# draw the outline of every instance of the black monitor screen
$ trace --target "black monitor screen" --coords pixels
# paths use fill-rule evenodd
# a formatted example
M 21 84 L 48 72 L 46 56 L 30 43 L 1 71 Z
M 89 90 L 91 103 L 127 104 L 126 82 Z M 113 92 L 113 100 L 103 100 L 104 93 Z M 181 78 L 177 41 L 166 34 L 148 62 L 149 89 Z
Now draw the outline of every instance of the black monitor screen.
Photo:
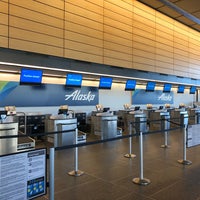
M 100 77 L 99 88 L 100 89 L 111 89 L 112 83 L 112 78 L 110 77 Z
M 40 85 L 42 81 L 42 76 L 43 72 L 42 70 L 28 69 L 21 69 L 20 80 L 20 84 L 27 84 L 27 85 L 31 84 L 36 85 Z
M 177 93 L 184 93 L 185 86 L 183 85 L 179 85 L 178 88 Z
M 146 89 L 146 91 L 152 91 L 152 93 L 155 89 L 155 87 L 156 83 L 154 82 L 147 82 Z
M 81 87 L 82 81 L 82 75 L 80 74 L 67 74 L 66 81 L 66 86 L 79 87 Z
M 171 90 L 172 85 L 169 83 L 165 83 L 163 88 L 163 92 L 170 92 Z
M 130 91 L 135 90 L 136 84 L 136 80 L 127 80 L 126 82 L 125 89 L 126 91 Z
M 195 94 L 196 90 L 196 86 L 191 86 L 190 89 L 190 94 Z

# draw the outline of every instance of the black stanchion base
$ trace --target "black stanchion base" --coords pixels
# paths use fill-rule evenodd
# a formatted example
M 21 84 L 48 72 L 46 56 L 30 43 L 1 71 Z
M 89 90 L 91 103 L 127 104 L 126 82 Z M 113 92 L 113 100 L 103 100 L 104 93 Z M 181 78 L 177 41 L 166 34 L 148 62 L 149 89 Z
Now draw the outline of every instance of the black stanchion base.
M 161 145 L 161 148 L 170 148 L 170 146 L 168 145 Z
M 137 178 L 135 178 L 131 181 L 134 183 L 140 185 L 145 186 L 151 183 L 152 182 L 148 179 L 144 178 L 143 179 Z
M 178 163 L 185 165 L 191 165 L 193 163 L 189 160 L 178 160 Z
M 84 172 L 80 170 L 76 171 L 74 170 L 69 172 L 68 171 L 68 175 L 72 176 L 76 176 L 76 177 L 80 176 L 84 174 Z
M 124 157 L 127 158 L 135 158 L 137 156 L 134 154 L 125 154 Z

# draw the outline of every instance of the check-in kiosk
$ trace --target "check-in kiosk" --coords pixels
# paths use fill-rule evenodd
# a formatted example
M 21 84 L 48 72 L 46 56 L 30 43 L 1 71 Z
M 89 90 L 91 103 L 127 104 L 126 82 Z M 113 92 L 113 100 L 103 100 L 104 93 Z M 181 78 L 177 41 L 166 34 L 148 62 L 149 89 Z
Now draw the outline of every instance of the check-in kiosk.
M 150 120 L 149 118 L 150 124 L 150 130 L 160 130 L 169 129 L 170 127 L 170 122 L 166 121 L 170 119 L 170 113 L 165 110 L 157 110 L 155 111 L 150 113 Z
M 112 114 L 114 113 L 110 111 L 110 108 L 103 108 L 102 104 L 101 106 L 97 105 L 96 107 L 96 111 L 93 111 L 91 117 L 91 133 L 98 136 L 102 139 L 114 138 L 120 136 L 122 133 L 118 131 L 117 123 L 118 117 L 119 116 Z
M 134 133 L 146 132 L 147 130 L 147 119 L 146 114 L 141 111 L 132 111 L 128 113 L 127 116 L 127 125 L 129 128 L 129 124 L 132 122 L 133 125 L 133 129 L 132 129 Z
M 78 143 L 87 141 L 86 140 L 86 135 L 84 135 L 82 134 L 77 136 L 79 138 L 76 138 L 77 121 L 77 118 L 73 117 L 75 116 L 73 111 L 69 111 L 67 105 L 63 105 L 62 107 L 61 105 L 58 111 L 58 115 L 53 116 L 49 116 L 49 117 L 45 119 L 45 131 L 46 133 L 51 132 L 59 132 L 54 134 L 49 134 L 47 137 L 47 141 L 53 143 L 54 145 L 54 147 L 58 147 L 62 146 L 75 144 L 75 141 L 79 142 Z
M 175 122 L 170 124 L 172 125 L 170 126 L 174 126 L 176 127 L 178 125 L 183 126 L 184 124 L 185 123 L 181 120 L 181 116 L 186 115 L 188 115 L 188 112 L 184 109 L 186 108 L 177 108 L 179 109 L 175 109 L 170 112 L 170 115 L 171 121 Z M 187 119 L 188 121 L 188 116 Z
M 198 108 L 192 108 L 188 110 L 189 118 L 189 124 L 200 124 L 200 109 Z

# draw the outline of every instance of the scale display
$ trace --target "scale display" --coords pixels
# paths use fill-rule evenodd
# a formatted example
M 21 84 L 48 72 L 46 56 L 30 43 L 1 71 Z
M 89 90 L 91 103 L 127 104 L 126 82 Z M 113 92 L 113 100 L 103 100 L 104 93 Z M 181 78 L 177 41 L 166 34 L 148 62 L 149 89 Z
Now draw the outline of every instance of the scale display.
M 38 149 L 34 150 L 5 155 L 0 156 L 0 200 L 7 200 L 9 199 L 16 200 L 22 199 L 23 200 L 29 200 L 46 194 L 46 149 Z

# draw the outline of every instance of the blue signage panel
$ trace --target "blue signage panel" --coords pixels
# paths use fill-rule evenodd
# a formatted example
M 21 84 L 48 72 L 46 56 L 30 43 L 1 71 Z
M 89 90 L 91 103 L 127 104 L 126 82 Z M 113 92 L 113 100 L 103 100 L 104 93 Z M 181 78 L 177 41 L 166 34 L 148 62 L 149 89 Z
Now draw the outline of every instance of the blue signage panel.
M 132 104 L 173 104 L 174 100 L 174 92 L 164 93 L 160 90 L 156 90 L 153 92 L 146 92 L 145 90 L 141 89 L 136 89 L 132 94 Z
M 99 95 L 97 87 L 89 87 L 73 88 L 69 88 L 63 85 L 49 84 L 45 84 L 41 86 L 20 85 L 16 82 L 0 82 L 0 107 L 11 105 L 20 107 L 43 106 L 57 106 L 61 105 L 78 106 L 86 106 L 95 105 L 99 103 Z

